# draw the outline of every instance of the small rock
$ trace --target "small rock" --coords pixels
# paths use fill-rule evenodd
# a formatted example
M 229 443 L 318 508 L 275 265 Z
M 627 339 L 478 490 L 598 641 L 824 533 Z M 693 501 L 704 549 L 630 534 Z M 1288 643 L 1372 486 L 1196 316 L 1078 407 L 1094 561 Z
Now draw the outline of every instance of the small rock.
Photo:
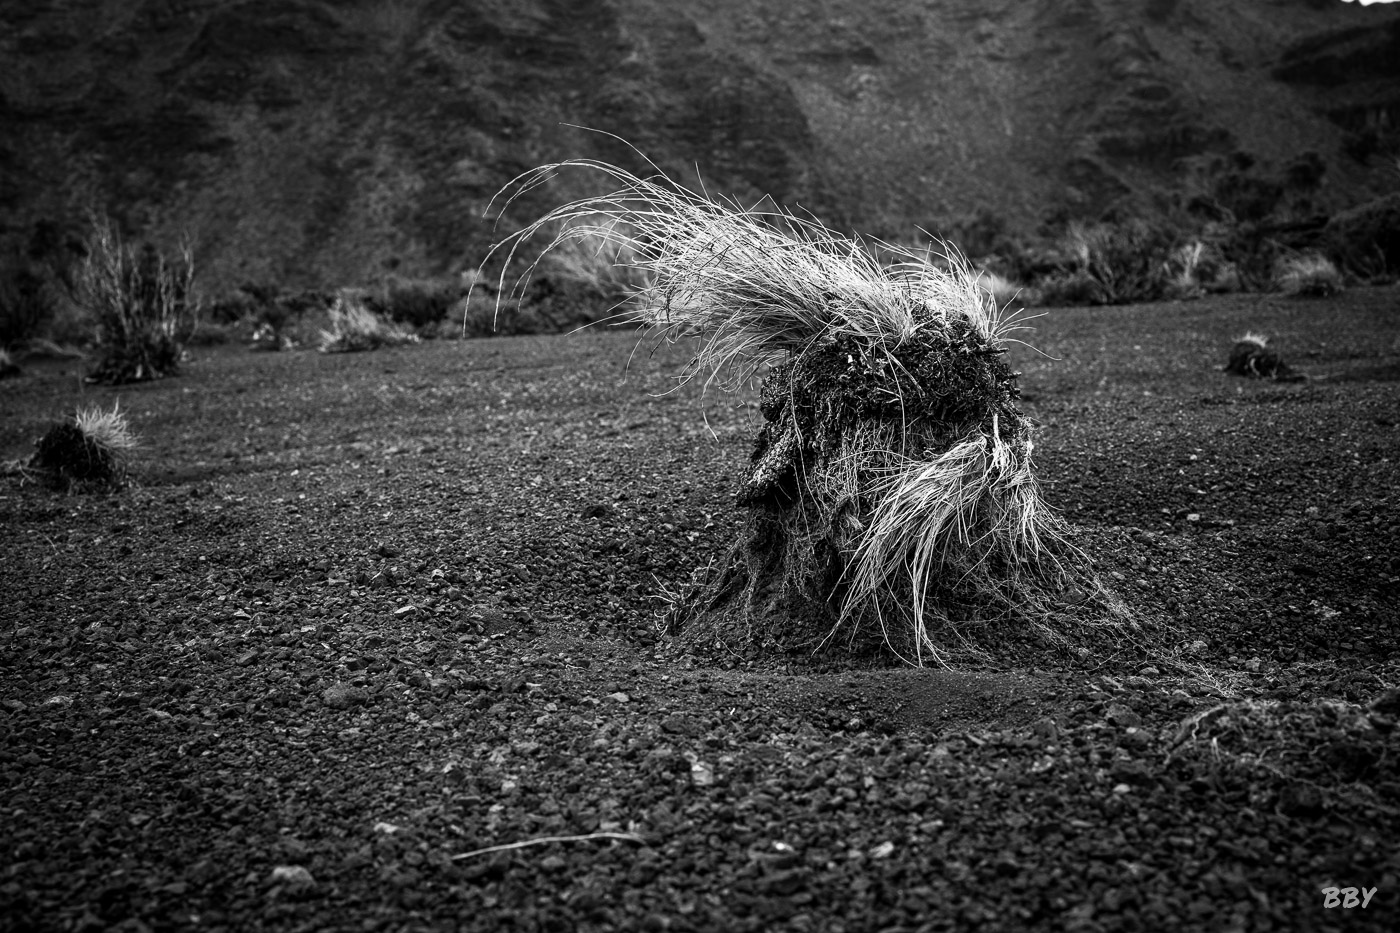
M 619 691 L 619 692 L 608 694 L 606 699 L 619 703 L 628 703 L 630 700 L 630 696 L 625 692 Z
M 1054 719 L 1050 717 L 1044 717 L 1032 724 L 1032 733 L 1038 737 L 1050 742 L 1054 742 L 1058 740 L 1060 736 L 1060 730 Z
M 240 667 L 247 667 L 257 661 L 260 655 L 256 649 L 252 649 L 239 656 L 235 663 Z
M 708 786 L 714 784 L 715 780 L 715 776 L 713 771 L 705 762 L 698 760 L 694 760 L 690 765 L 692 783 L 697 786 Z
M 1148 732 L 1135 726 L 1129 726 L 1120 739 L 1120 744 L 1126 748 L 1140 750 L 1151 744 L 1152 739 Z
M 1370 711 L 1392 718 L 1400 718 L 1400 689 L 1391 688 L 1372 700 L 1369 706 Z
M 397 825 L 384 821 L 378 821 L 373 826 L 373 833 L 388 835 L 393 835 L 399 832 L 401 828 Z
M 2 705 L 11 712 L 23 712 L 28 708 L 26 704 L 21 701 L 14 699 L 4 700 Z
M 302 866 L 292 865 L 288 866 L 277 866 L 271 871 L 270 879 L 271 883 L 281 883 L 302 886 L 309 886 L 314 885 L 315 881 L 309 870 Z
M 1112 704 L 1107 709 L 1105 717 L 1109 723 L 1122 728 L 1141 726 L 1141 717 L 1129 707 L 1123 704 Z
M 368 704 L 369 700 L 369 694 L 365 689 L 349 684 L 337 683 L 325 689 L 322 694 L 323 701 L 329 706 L 336 709 L 345 709 L 352 706 Z
M 890 841 L 885 841 L 869 850 L 868 854 L 871 859 L 883 859 L 892 855 L 895 849 L 895 844 Z

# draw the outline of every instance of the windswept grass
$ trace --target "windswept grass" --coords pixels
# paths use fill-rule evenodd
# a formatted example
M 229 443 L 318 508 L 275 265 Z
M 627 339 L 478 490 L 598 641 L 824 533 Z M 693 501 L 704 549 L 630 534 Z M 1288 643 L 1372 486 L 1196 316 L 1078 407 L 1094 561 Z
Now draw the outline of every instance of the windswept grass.
M 664 178 L 640 179 L 615 166 L 582 160 L 545 166 L 519 178 L 513 198 L 570 167 L 592 170 L 621 185 L 615 193 L 564 204 L 498 246 L 512 258 L 525 239 L 548 232 L 545 254 L 578 240 L 609 243 L 637 269 L 630 305 L 618 317 L 666 340 L 694 340 L 697 350 L 681 377 L 734 389 L 761 373 L 763 424 L 739 501 L 749 509 L 747 530 L 676 628 L 742 615 L 748 640 L 818 648 L 842 636 L 857 644 L 874 639 L 913 663 L 942 662 L 969 644 L 959 629 L 1012 618 L 1050 630 L 1057 599 L 1089 578 L 1086 558 L 1068 543 L 1066 524 L 1044 505 L 1033 480 L 1031 424 L 1015 405 L 1014 377 L 999 356 L 1015 323 L 978 283 L 977 276 L 952 249 L 940 258 L 905 251 L 888 266 L 860 239 L 841 236 L 813 220 L 778 211 L 749 210 L 686 190 Z

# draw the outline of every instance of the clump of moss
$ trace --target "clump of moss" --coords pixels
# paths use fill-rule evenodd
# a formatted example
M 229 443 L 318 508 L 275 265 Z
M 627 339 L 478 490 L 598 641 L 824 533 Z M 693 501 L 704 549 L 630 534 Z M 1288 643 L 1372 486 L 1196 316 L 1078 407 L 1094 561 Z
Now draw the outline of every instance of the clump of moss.
M 115 404 L 112 410 L 106 411 L 99 408 L 80 409 L 73 418 L 54 425 L 36 443 L 36 451 L 27 464 L 27 470 L 52 486 L 63 489 L 101 487 L 118 488 L 125 484 L 128 474 L 127 464 L 129 453 L 140 444 L 131 430 L 125 416 Z

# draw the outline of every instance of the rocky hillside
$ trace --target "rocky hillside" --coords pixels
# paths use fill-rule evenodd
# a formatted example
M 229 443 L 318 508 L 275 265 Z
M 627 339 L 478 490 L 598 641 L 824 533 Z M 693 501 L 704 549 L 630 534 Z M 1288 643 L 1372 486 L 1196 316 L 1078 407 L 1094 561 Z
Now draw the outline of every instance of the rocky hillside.
M 1302 170 L 1286 209 L 1301 213 L 1345 207 L 1396 188 L 1394 119 L 1400 104 L 1400 9 L 1327 0 L 741 0 L 37 0 L 0 5 L 0 235 L 18 241 L 41 219 L 76 225 L 91 206 L 109 210 L 133 232 L 163 240 L 190 235 L 210 290 L 248 281 L 312 286 L 361 281 L 387 271 L 439 275 L 475 266 L 498 232 L 485 214 L 492 195 L 518 172 L 553 159 L 588 157 L 644 167 L 620 140 L 575 127 L 604 130 L 638 147 L 667 171 L 750 202 L 766 194 L 837 224 L 885 236 L 912 237 L 917 225 L 949 234 L 978 224 L 1021 231 L 1119 206 L 1134 212 L 1169 210 L 1228 176 L 1266 186 Z M 597 182 L 584 176 L 564 179 L 512 212 L 508 226 Z

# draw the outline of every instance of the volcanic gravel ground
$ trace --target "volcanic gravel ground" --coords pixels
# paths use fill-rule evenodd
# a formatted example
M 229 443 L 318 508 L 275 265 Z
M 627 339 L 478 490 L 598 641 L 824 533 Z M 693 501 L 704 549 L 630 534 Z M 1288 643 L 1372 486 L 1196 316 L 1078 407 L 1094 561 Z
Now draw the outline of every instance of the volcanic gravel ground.
M 63 496 L 9 473 L 0 488 L 0 927 L 16 930 L 439 930 L 1383 930 L 1400 919 L 1400 823 L 1397 440 L 1400 436 L 1400 291 L 1374 288 L 1319 302 L 1250 296 L 1172 305 L 1051 312 L 1027 338 L 1052 358 L 1014 348 L 1029 411 L 1043 424 L 1036 455 L 1048 500 L 1065 510 L 1108 584 L 1157 632 L 1156 652 L 1074 658 L 1011 643 L 981 670 L 916 670 L 823 658 L 696 657 L 654 633 L 663 598 L 730 543 L 739 521 L 731 503 L 759 420 L 753 400 L 672 388 L 685 348 L 635 352 L 632 333 L 440 343 L 352 356 L 204 351 L 179 378 L 116 390 L 83 388 L 71 363 L 34 364 L 1 385 L 0 455 L 23 458 L 46 426 L 80 404 L 121 402 L 146 444 L 122 493 Z M 1234 338 L 1262 330 L 1306 382 L 1246 382 L 1220 373 Z M 1355 907 L 1327 907 L 1327 888 L 1358 888 Z M 602 833 L 607 835 L 476 853 L 480 848 Z

